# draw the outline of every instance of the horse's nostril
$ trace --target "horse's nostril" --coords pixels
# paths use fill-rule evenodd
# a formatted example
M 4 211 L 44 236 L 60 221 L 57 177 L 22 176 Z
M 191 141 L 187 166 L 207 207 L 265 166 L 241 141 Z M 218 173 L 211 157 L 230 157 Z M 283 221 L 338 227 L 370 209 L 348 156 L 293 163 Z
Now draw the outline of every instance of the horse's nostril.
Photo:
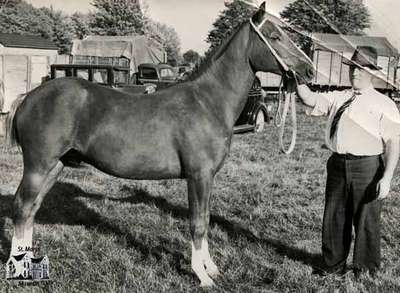
M 306 76 L 310 79 L 312 79 L 314 76 L 314 72 L 313 68 L 308 68 L 306 71 Z

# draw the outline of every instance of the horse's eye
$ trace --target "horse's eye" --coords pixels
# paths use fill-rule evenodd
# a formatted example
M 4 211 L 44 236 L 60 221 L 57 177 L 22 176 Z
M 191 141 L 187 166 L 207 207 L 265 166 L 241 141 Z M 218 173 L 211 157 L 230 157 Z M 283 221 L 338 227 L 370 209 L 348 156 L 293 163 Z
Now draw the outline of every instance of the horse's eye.
M 277 32 L 272 32 L 272 34 L 270 36 L 271 39 L 274 40 L 279 40 L 277 41 L 281 40 L 281 34 Z

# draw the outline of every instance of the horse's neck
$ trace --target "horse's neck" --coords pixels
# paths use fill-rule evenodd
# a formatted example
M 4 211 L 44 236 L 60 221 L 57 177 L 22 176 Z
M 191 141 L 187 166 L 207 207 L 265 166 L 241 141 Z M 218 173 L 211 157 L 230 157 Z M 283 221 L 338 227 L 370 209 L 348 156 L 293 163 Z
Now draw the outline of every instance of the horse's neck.
M 200 97 L 208 100 L 208 103 L 212 109 L 218 116 L 223 118 L 225 125 L 229 127 L 233 127 L 247 100 L 247 95 L 254 79 L 254 74 L 249 64 L 248 57 L 250 48 L 249 41 L 249 25 L 245 25 L 235 34 L 226 47 L 224 52 L 217 56 L 212 66 L 205 72 L 199 80 L 199 85 L 206 94 Z

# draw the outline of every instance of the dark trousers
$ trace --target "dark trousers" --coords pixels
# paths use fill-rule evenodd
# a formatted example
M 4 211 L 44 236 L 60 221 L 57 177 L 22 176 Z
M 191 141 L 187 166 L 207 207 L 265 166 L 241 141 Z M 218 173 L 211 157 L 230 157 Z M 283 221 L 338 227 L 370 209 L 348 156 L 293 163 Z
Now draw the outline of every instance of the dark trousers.
M 327 165 L 327 177 L 325 207 L 323 222 L 322 249 L 323 257 L 328 270 L 336 270 L 344 267 L 349 253 L 352 237 L 352 225 L 354 225 L 355 231 L 355 239 L 353 264 L 355 269 L 366 270 L 373 272 L 379 269 L 380 263 L 380 224 L 381 202 L 377 200 L 376 184 L 381 179 L 384 169 L 383 161 L 381 156 L 371 156 L 359 158 L 348 158 L 334 153 L 329 159 Z

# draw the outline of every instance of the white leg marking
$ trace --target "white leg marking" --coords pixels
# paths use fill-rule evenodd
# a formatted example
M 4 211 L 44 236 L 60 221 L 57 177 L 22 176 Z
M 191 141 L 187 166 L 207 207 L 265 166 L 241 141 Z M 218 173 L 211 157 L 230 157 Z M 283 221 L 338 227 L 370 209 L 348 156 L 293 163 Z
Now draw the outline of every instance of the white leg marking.
M 30 228 L 26 229 L 25 230 L 22 237 L 23 238 L 17 238 L 14 231 L 14 233 L 12 239 L 11 255 L 16 255 L 21 254 L 27 252 L 26 249 L 32 249 L 32 245 L 33 227 Z
M 49 173 L 44 181 L 36 198 L 33 206 L 31 212 L 34 216 L 36 213 L 44 197 L 54 184 L 58 177 L 64 166 L 60 160 L 53 169 Z M 12 239 L 11 250 L 11 255 L 17 255 L 22 253 L 26 251 L 26 248 L 30 248 L 29 252 L 32 253 L 32 249 L 33 227 L 34 223 L 32 223 L 31 227 L 25 228 L 22 237 L 18 238 L 15 234 L 15 225 L 14 227 L 14 231 Z M 32 177 L 34 184 L 40 184 L 41 180 L 40 176 L 36 174 L 33 174 Z
M 214 286 L 214 282 L 213 281 L 208 275 L 205 269 L 204 264 L 204 259 L 203 244 L 202 247 L 198 250 L 196 250 L 194 245 L 192 241 L 191 245 L 192 247 L 192 268 L 195 273 L 199 279 L 201 283 L 200 286 L 203 287 L 210 287 Z
M 220 274 L 218 268 L 211 258 L 209 251 L 208 242 L 206 238 L 204 238 L 202 242 L 202 248 L 204 265 L 205 265 L 207 274 L 211 277 L 216 277 Z

